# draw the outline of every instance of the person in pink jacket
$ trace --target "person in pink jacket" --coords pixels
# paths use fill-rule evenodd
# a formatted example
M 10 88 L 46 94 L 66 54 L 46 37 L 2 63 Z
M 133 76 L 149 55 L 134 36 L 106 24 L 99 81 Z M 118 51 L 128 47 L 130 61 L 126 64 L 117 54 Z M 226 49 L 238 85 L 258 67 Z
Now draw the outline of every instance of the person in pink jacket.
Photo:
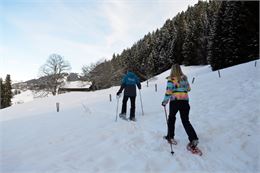
M 167 86 L 165 96 L 162 102 L 162 106 L 166 106 L 169 101 L 169 111 L 170 109 L 167 125 L 168 123 L 168 131 L 167 136 L 165 136 L 169 143 L 176 144 L 176 141 L 174 140 L 175 130 L 175 126 L 176 116 L 177 112 L 180 112 L 181 121 L 188 136 L 190 143 L 189 142 L 190 147 L 194 147 L 195 148 L 198 144 L 198 138 L 196 133 L 194 129 L 189 120 L 189 113 L 190 109 L 188 93 L 191 89 L 186 75 L 184 75 L 179 64 L 174 64 L 171 69 L 171 73 L 169 77 L 167 77 Z

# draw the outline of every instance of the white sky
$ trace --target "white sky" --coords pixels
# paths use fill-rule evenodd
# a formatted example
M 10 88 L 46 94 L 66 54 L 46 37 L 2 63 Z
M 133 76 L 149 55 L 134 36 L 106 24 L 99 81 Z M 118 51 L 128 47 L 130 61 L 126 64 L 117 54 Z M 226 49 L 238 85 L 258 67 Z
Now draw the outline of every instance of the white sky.
M 81 73 L 82 66 L 94 63 L 101 59 L 110 59 L 113 53 L 120 54 L 123 50 L 131 46 L 146 34 L 162 27 L 167 19 L 172 19 L 178 12 L 185 11 L 189 5 L 193 6 L 198 0 L 98 0 L 18 0 L 2 0 L 0 3 L 0 77 L 5 78 L 6 74 L 11 74 L 12 80 L 27 80 L 39 77 L 39 69 L 46 61 L 51 53 L 57 53 L 61 55 L 70 62 L 72 69 L 71 71 Z

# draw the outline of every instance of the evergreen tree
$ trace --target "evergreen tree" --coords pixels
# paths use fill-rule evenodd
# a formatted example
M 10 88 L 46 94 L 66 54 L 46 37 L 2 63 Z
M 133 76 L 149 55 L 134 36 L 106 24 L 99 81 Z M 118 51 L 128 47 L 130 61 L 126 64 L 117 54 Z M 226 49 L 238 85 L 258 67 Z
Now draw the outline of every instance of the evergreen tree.
M 210 49 L 209 60 L 213 70 L 215 70 L 227 67 L 245 62 L 259 58 L 259 2 L 255 1 L 223 1 L 221 5 L 216 21 L 215 27 L 213 33 L 212 33 Z
M 183 50 L 182 52 L 184 60 L 183 59 L 183 64 L 188 65 L 204 65 L 208 63 L 207 60 L 207 49 L 209 28 L 208 27 L 207 10 L 208 4 L 209 3 L 200 1 L 196 4 L 194 8 L 190 7 L 187 11 L 186 15 L 186 19 L 188 24 L 186 36 L 183 45 Z
M 159 53 L 159 62 L 161 62 L 161 64 L 159 64 L 160 68 L 159 69 L 159 73 L 160 73 L 166 70 L 164 69 L 169 69 L 171 66 L 173 62 L 174 56 L 173 58 L 172 47 L 172 41 L 174 38 L 174 30 L 173 23 L 169 18 L 165 23 L 163 27 L 161 29 L 161 39 L 162 47 Z
M 177 63 L 182 64 L 184 59 L 182 52 L 183 52 L 183 47 L 184 41 L 186 37 L 187 31 L 187 22 L 185 18 L 185 14 L 186 15 L 183 11 L 182 13 L 180 13 L 173 19 L 174 33 L 173 39 L 171 45 L 171 51 L 173 54 L 173 62 Z
M 11 100 L 13 96 L 12 94 L 11 79 L 10 75 L 8 74 L 6 77 L 4 86 L 3 91 L 3 108 L 11 106 Z
M 153 76 L 153 74 L 154 74 L 157 72 L 155 71 L 156 67 L 156 62 L 155 64 L 157 55 L 155 51 L 156 50 L 152 50 L 152 52 L 150 54 L 148 58 L 148 62 L 146 64 L 146 70 L 147 78 L 149 78 Z
M 238 20 L 235 20 L 236 29 L 236 33 L 240 35 L 240 37 L 238 37 L 238 44 L 239 42 L 238 48 L 239 60 L 234 63 L 238 64 L 250 61 L 259 58 L 259 1 L 242 1 L 236 3 L 239 14 Z
M 2 78 L 0 78 L 0 109 L 4 108 L 4 93 L 3 95 L 4 91 L 4 86 Z
M 214 63 L 214 60 L 216 60 L 212 57 L 216 56 L 212 54 L 217 52 L 213 52 L 212 49 L 214 45 L 212 44 L 218 44 L 217 42 L 220 40 L 216 39 L 216 29 L 217 25 L 216 25 L 219 13 L 220 5 L 221 7 L 221 2 L 217 1 L 209 1 L 209 5 L 207 10 L 208 22 L 209 33 L 208 34 L 208 44 L 207 49 L 208 53 L 207 56 L 207 60 L 209 63 L 210 64 Z M 215 48 L 215 51 L 217 51 L 220 49 L 216 50 Z

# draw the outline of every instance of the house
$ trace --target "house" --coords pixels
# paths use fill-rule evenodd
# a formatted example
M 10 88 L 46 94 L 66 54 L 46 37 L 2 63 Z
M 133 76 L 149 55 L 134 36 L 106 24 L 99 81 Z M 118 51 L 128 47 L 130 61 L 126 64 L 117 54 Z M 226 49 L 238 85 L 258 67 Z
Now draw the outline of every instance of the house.
M 92 83 L 87 81 L 68 81 L 66 82 L 65 83 L 65 84 L 59 88 L 58 93 L 59 94 L 67 92 L 79 92 L 90 91 L 90 86 L 91 88 Z

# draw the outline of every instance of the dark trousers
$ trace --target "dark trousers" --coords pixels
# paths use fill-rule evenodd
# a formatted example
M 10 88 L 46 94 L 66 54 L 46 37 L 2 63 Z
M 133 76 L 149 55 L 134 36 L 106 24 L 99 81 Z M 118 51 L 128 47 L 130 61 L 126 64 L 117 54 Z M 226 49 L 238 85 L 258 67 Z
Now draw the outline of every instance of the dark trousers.
M 167 136 L 170 138 L 174 138 L 175 132 L 175 127 L 176 115 L 179 110 L 180 114 L 180 115 L 182 123 L 187 134 L 190 142 L 193 140 L 198 139 L 197 135 L 189 120 L 189 113 L 190 107 L 188 101 L 184 100 L 178 100 L 174 101 L 171 101 L 170 104 L 170 111 L 168 121 L 168 132 Z
M 126 114 L 127 107 L 127 103 L 129 97 L 130 98 L 131 104 L 130 114 L 130 118 L 134 118 L 135 116 L 135 102 L 136 96 L 124 96 L 123 99 L 122 105 L 122 109 L 121 113 L 124 114 Z

